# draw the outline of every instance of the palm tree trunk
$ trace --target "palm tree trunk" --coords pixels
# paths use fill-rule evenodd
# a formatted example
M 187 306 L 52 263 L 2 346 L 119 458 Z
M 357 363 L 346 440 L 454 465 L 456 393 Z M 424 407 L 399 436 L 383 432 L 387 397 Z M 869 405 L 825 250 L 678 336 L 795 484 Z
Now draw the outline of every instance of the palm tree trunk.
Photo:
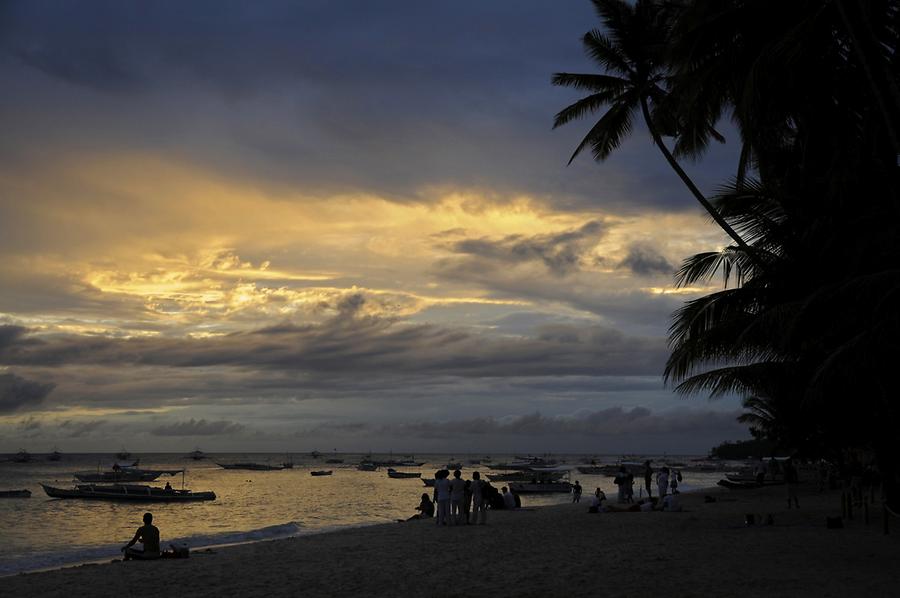
M 641 104 L 642 113 L 648 128 L 656 144 L 672 168 L 681 179 L 698 201 L 703 206 L 713 219 L 735 242 L 750 258 L 756 266 L 762 266 L 756 254 L 740 236 L 725 220 L 705 197 L 682 168 L 664 143 L 659 133 L 653 124 L 645 98 L 641 97 Z

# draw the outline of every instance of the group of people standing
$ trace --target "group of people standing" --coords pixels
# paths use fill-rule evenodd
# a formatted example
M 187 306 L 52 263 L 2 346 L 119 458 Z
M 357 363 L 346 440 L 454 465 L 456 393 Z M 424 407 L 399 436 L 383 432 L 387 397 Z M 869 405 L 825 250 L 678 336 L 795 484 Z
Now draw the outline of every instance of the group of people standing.
M 520 506 L 519 498 L 504 486 L 501 493 L 486 480 L 482 480 L 479 472 L 473 472 L 471 480 L 464 480 L 459 469 L 455 470 L 452 475 L 448 469 L 436 471 L 433 496 L 429 497 L 427 493 L 422 494 L 420 505 L 415 509 L 421 512 L 412 518 L 430 518 L 436 515 L 437 525 L 448 525 L 487 524 L 487 509 L 513 509 Z
M 682 478 L 680 471 L 663 466 L 656 473 L 657 498 L 661 499 L 670 494 L 677 494 L 679 484 Z M 618 488 L 617 502 L 630 504 L 634 503 L 634 475 L 625 465 L 621 465 L 614 479 L 614 483 Z M 644 485 L 648 498 L 653 498 L 653 481 L 654 471 L 650 460 L 645 460 L 643 469 Z

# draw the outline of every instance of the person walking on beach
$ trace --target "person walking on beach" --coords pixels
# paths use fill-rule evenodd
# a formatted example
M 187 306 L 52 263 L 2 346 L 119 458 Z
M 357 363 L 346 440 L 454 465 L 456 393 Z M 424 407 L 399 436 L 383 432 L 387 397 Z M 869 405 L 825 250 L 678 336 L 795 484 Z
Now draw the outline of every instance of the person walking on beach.
M 796 486 L 798 482 L 798 473 L 790 458 L 785 461 L 783 468 L 784 479 L 787 491 L 787 495 L 788 509 L 791 509 L 792 501 L 796 508 L 799 509 L 799 504 L 796 491 Z
M 445 470 L 439 470 L 435 475 L 434 498 L 434 502 L 437 503 L 437 525 L 448 525 L 450 510 L 451 490 L 450 483 L 448 479 L 449 471 Z
M 626 467 L 624 465 L 620 465 L 619 469 L 615 477 L 613 482 L 618 488 L 617 502 L 622 503 L 626 502 L 626 493 L 627 475 L 628 475 Z
M 124 560 L 137 559 L 155 559 L 160 557 L 160 538 L 159 529 L 152 524 L 153 517 L 152 513 L 147 512 L 143 516 L 144 525 L 138 528 L 133 538 L 121 549 L 124 554 Z M 133 547 L 136 542 L 141 542 L 144 549 L 138 549 Z
M 653 469 L 651 466 L 651 462 L 649 459 L 644 462 L 644 477 L 645 487 L 647 492 L 648 498 L 652 498 L 652 491 L 651 493 L 652 481 Z
M 625 503 L 633 503 L 634 501 L 633 497 L 634 483 L 634 475 L 629 470 L 626 475 L 625 484 Z
M 669 471 L 668 467 L 662 467 L 657 476 L 657 485 L 659 494 L 658 499 L 661 500 L 667 495 L 669 480 Z
M 582 493 L 582 487 L 577 479 L 572 489 L 573 497 L 572 502 L 575 503 L 581 502 L 580 501 Z
M 450 525 L 458 525 L 462 521 L 461 516 L 463 504 L 465 497 L 465 482 L 461 477 L 461 471 L 458 469 L 454 471 L 454 478 L 450 482 L 451 493 L 450 500 Z
M 478 524 L 482 525 L 486 524 L 486 516 L 488 505 L 485 494 L 485 485 L 480 478 L 480 473 L 476 471 L 472 475 L 472 484 L 471 484 L 473 508 L 472 520 L 473 524 Z

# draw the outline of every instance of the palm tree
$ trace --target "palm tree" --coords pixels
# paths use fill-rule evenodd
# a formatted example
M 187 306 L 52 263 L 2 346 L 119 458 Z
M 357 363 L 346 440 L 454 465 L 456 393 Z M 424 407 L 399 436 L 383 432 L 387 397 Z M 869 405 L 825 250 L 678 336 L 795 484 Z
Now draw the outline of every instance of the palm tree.
M 752 260 L 757 261 L 748 245 L 711 204 L 686 173 L 662 139 L 662 135 L 675 136 L 678 130 L 677 119 L 665 110 L 672 102 L 667 89 L 668 68 L 665 54 L 672 14 L 657 0 L 639 0 L 633 5 L 621 0 L 592 0 L 609 36 L 594 28 L 583 36 L 583 41 L 587 54 L 606 72 L 602 74 L 590 73 L 555 73 L 552 78 L 552 84 L 587 91 L 589 95 L 566 107 L 555 116 L 554 129 L 574 120 L 608 107 L 606 111 L 590 130 L 572 154 L 569 164 L 590 144 L 595 160 L 603 161 L 617 148 L 632 129 L 634 114 L 639 110 L 655 143 L 671 167 L 713 219 Z M 709 137 L 725 141 L 714 129 L 711 122 L 707 122 L 698 135 L 680 145 L 676 142 L 676 151 L 695 154 L 702 152 Z

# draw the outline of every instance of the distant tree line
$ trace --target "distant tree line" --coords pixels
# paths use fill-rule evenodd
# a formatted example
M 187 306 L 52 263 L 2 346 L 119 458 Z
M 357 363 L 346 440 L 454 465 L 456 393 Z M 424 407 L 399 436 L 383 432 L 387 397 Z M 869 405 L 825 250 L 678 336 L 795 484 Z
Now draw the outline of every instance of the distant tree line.
M 839 460 L 848 449 L 863 448 L 875 455 L 889 500 L 897 505 L 900 478 L 894 438 L 899 423 L 896 351 L 900 334 L 900 100 L 898 38 L 900 34 L 900 0 L 592 0 L 604 28 L 587 32 L 583 47 L 600 68 L 600 73 L 554 75 L 553 84 L 576 88 L 588 94 L 556 115 L 556 127 L 583 116 L 600 115 L 571 158 L 589 147 L 597 161 L 605 159 L 631 131 L 634 118 L 641 117 L 660 151 L 694 196 L 732 240 L 728 247 L 688 257 L 676 275 L 677 284 L 687 286 L 721 277 L 723 289 L 687 303 L 673 316 L 665 377 L 681 394 L 742 395 L 746 412 L 740 419 L 772 444 Z M 724 118 L 731 118 L 739 132 L 741 151 L 733 176 L 713 195 L 705 198 L 678 161 L 698 159 L 722 136 L 713 128 Z
M 715 459 L 730 460 L 741 460 L 761 457 L 765 458 L 773 456 L 786 456 L 786 449 L 779 449 L 773 441 L 766 439 L 759 439 L 755 438 L 753 439 L 733 442 L 729 441 L 724 442 L 712 448 L 709 453 L 710 457 Z

